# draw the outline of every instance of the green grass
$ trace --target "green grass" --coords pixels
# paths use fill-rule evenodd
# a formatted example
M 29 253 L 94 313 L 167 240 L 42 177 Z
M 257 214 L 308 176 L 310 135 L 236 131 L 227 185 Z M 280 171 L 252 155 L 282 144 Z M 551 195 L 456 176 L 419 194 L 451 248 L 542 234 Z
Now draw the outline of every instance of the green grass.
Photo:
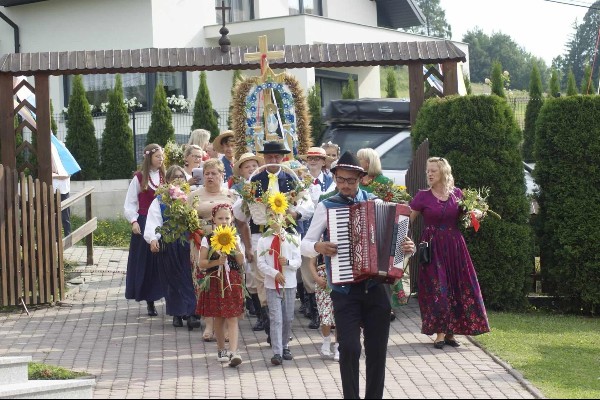
M 600 318 L 553 314 L 539 311 L 527 313 L 508 313 L 488 312 L 492 332 L 474 338 L 483 346 L 518 370 L 548 398 L 600 398 Z
M 98 226 L 94 233 L 93 242 L 94 246 L 121 247 L 129 247 L 131 235 L 131 224 L 121 217 L 117 219 L 108 219 L 98 220 Z M 72 227 L 73 231 L 83 224 L 86 221 L 81 217 L 72 215 L 71 218 Z M 83 245 L 83 241 L 78 243 Z
M 44 364 L 35 362 L 31 362 L 28 366 L 28 374 L 29 380 L 59 380 L 74 379 L 89 376 L 89 374 L 85 372 L 72 371 L 61 367 Z

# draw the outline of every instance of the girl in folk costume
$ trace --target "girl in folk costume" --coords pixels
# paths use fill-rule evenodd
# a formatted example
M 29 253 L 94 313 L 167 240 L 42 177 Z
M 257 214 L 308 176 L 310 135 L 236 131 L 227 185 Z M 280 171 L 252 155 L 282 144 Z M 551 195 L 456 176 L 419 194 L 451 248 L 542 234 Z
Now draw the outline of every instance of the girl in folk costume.
M 218 204 L 212 209 L 213 223 L 213 232 L 202 239 L 199 261 L 199 265 L 206 273 L 201 288 L 200 296 L 196 313 L 205 317 L 214 317 L 214 330 L 217 341 L 218 349 L 217 360 L 223 362 L 229 362 L 229 366 L 235 367 L 242 363 L 242 359 L 238 352 L 238 318 L 244 313 L 244 296 L 242 282 L 242 269 L 244 258 L 236 232 L 232 225 L 234 220 L 233 212 L 229 204 Z M 229 351 L 225 349 L 225 340 L 224 325 L 226 321 L 229 337 Z
M 165 289 L 166 314 L 173 316 L 173 327 L 183 327 L 183 318 L 187 318 L 188 331 L 200 327 L 200 321 L 195 317 L 196 299 L 192 278 L 190 259 L 190 245 L 187 241 L 180 239 L 170 243 L 161 243 L 161 234 L 156 232 L 157 228 L 163 226 L 165 213 L 169 206 L 162 197 L 164 194 L 154 199 L 150 206 L 144 232 L 144 238 L 150 245 L 150 250 L 154 255 L 151 260 L 158 265 L 160 277 Z M 185 174 L 182 167 L 173 164 L 166 172 L 166 182 L 170 184 L 170 188 L 178 188 L 185 180 Z M 185 192 L 179 192 L 185 202 Z
M 144 149 L 143 160 L 140 170 L 136 172 L 129 186 L 124 205 L 124 216 L 132 224 L 132 233 L 127 268 L 125 298 L 134 299 L 139 302 L 143 300 L 147 301 L 147 310 L 149 317 L 158 315 L 153 302 L 163 297 L 163 287 L 160 281 L 157 265 L 151 259 L 150 245 L 146 242 L 142 236 L 145 228 L 148 210 L 155 197 L 155 191 L 164 181 L 165 173 L 163 163 L 163 149 L 157 144 L 149 144 Z

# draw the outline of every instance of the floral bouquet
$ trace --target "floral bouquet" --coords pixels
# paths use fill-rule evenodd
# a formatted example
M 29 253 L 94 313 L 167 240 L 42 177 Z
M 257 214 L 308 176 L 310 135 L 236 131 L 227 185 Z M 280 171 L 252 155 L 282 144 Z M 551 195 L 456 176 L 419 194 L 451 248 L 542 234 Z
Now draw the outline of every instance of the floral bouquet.
M 184 153 L 183 146 L 179 145 L 171 140 L 169 140 L 166 144 L 164 148 L 164 164 L 167 169 L 171 166 L 174 165 L 184 166 L 184 159 L 183 155 Z
M 159 186 L 156 191 L 157 196 L 160 196 L 160 201 L 167 206 L 164 212 L 164 218 L 163 225 L 157 228 L 157 232 L 160 233 L 164 242 L 169 243 L 179 240 L 184 240 L 192 242 L 199 247 L 202 236 L 204 236 L 204 231 L 195 207 L 188 203 L 188 195 L 190 191 L 189 184 L 181 180 L 177 180 L 172 183 Z
M 402 277 L 396 280 L 394 284 L 391 287 L 392 294 L 391 295 L 391 304 L 393 308 L 406 305 L 409 300 L 411 295 L 410 284 L 410 277 L 408 271 L 408 265 L 404 269 L 402 273 Z
M 393 184 L 392 182 L 386 183 L 372 182 L 371 186 L 373 189 L 373 193 L 383 201 L 388 202 L 403 204 L 407 204 L 412 198 L 408 192 L 406 186 Z
M 459 207 L 463 212 L 462 221 L 465 228 L 473 227 L 476 233 L 480 227 L 480 223 L 488 214 L 500 219 L 500 215 L 490 209 L 487 200 L 490 190 L 487 186 L 480 189 L 467 188 L 462 190 L 463 196 L 458 203 Z

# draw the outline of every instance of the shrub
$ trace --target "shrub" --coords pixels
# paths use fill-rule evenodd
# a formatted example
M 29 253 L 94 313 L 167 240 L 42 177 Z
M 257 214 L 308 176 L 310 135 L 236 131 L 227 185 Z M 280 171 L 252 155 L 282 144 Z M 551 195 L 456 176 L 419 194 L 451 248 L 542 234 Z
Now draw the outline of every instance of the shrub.
M 549 90 L 548 97 L 559 97 L 560 95 L 560 83 L 558 75 L 558 73 L 556 69 L 552 69 L 552 73 L 549 85 Z
M 321 136 L 323 130 L 322 113 L 322 109 L 320 91 L 319 85 L 315 83 L 315 85 L 309 89 L 307 99 L 310 117 L 310 123 L 312 134 L 312 142 L 317 144 Z
M 347 85 L 344 85 L 342 92 L 342 99 L 355 99 L 356 97 L 355 86 L 353 78 L 349 75 Z
M 389 98 L 397 98 L 398 96 L 397 83 L 396 73 L 394 68 L 389 68 L 388 70 L 387 68 L 386 81 L 386 97 Z
M 527 162 L 534 162 L 533 151 L 533 146 L 535 138 L 535 133 L 536 119 L 543 104 L 542 89 L 542 85 L 540 73 L 537 64 L 534 64 L 531 72 L 529 92 L 529 100 L 527 104 L 525 115 L 525 124 L 523 132 L 524 139 L 522 149 L 523 159 Z
M 159 82 L 156 87 L 153 99 L 153 105 L 151 115 L 151 121 L 147 136 L 146 145 L 154 143 L 164 147 L 169 140 L 175 141 L 175 131 L 172 122 L 172 113 L 167 103 L 165 90 L 162 82 Z
M 81 76 L 79 75 L 73 77 L 73 87 L 68 106 L 67 130 L 65 144 L 81 167 L 81 171 L 72 176 L 71 179 L 76 180 L 94 180 L 99 179 L 99 158 L 98 143 L 96 137 L 89 103 L 87 99 Z
M 567 85 L 567 96 L 574 96 L 579 94 L 577 90 L 577 86 L 575 76 L 572 70 L 573 69 L 570 69 L 568 74 Z
M 129 124 L 129 117 L 124 99 L 121 75 L 117 74 L 114 89 L 109 92 L 109 99 L 106 118 L 105 129 L 102 136 L 101 159 L 102 179 L 117 179 L 130 178 L 136 167 L 133 150 L 133 134 Z
M 526 275 L 533 270 L 534 264 L 531 230 L 528 224 L 529 208 L 525 193 L 525 183 L 519 147 L 521 140 L 521 135 L 512 111 L 505 99 L 492 95 L 488 96 L 457 96 L 428 100 L 421 109 L 412 132 L 415 149 L 425 138 L 429 138 L 431 154 L 446 157 L 452 166 L 457 187 L 467 188 L 491 187 L 491 193 L 488 200 L 492 209 L 501 215 L 502 219 L 497 221 L 490 217 L 483 222 L 480 230 L 476 233 L 470 230 L 464 234 L 472 257 L 487 306 L 493 309 L 516 309 L 524 304 L 527 290 Z
M 217 118 L 214 113 L 206 78 L 206 74 L 203 70 L 200 75 L 200 83 L 197 95 L 195 101 L 193 117 L 193 123 L 191 129 L 192 131 L 196 129 L 205 129 L 211 131 L 211 143 L 219 134 L 219 130 Z
M 504 86 L 504 81 L 501 62 L 495 60 L 492 65 L 491 78 L 491 82 L 492 84 L 491 89 L 491 93 L 503 98 L 506 97 Z
M 547 100 L 538 117 L 535 145 L 536 168 L 533 173 L 540 188 L 539 198 L 540 212 L 539 216 L 540 258 L 544 291 L 568 298 L 573 307 L 593 312 L 600 304 L 600 244 L 596 239 L 600 234 L 600 175 L 597 170 L 600 163 L 600 129 L 597 122 L 600 117 L 600 96 L 575 96 Z
M 583 94 L 595 94 L 596 92 L 595 86 L 593 81 L 592 74 L 591 66 L 588 64 L 585 68 L 583 78 L 581 82 L 581 86 L 580 93 Z

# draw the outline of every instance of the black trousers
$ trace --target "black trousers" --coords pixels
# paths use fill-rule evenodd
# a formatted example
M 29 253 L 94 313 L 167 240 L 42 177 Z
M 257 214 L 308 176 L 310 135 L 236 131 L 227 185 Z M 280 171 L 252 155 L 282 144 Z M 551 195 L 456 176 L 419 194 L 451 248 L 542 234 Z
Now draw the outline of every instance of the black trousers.
M 387 347 L 389 335 L 391 305 L 384 288 L 381 284 L 366 290 L 366 282 L 352 285 L 349 295 L 334 291 L 331 292 L 340 357 L 339 361 L 344 399 L 359 399 L 359 363 L 361 352 L 360 333 L 363 326 L 364 345 L 366 358 L 366 384 L 365 399 L 380 399 L 383 395 Z
M 64 234 L 64 236 L 67 236 L 71 234 L 71 222 L 70 218 L 71 212 L 70 207 L 63 210 L 62 209 L 61 215 L 62 223 Z M 61 194 L 61 202 L 62 202 L 69 198 L 69 193 L 65 193 L 67 194 Z

